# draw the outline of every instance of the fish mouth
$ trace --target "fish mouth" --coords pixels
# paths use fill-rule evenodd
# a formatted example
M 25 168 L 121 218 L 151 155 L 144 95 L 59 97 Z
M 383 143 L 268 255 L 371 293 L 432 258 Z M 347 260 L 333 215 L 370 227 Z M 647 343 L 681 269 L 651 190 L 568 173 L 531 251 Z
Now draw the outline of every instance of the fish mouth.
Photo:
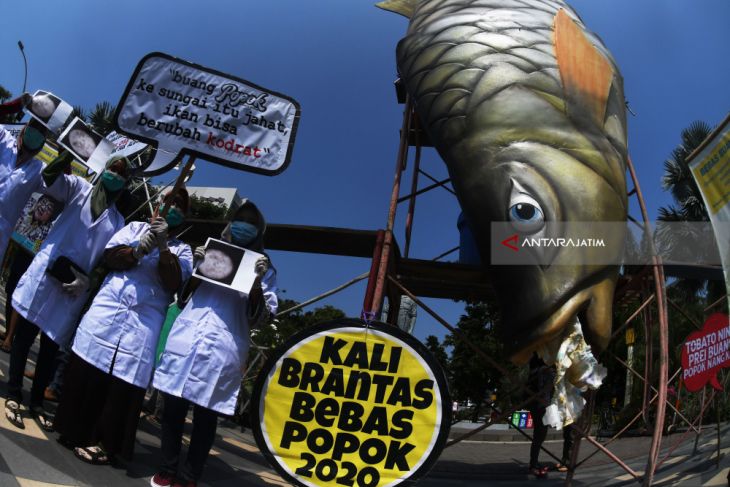
M 615 284 L 615 278 L 607 277 L 592 285 L 582 289 L 567 300 L 560 307 L 537 326 L 531 329 L 523 341 L 525 345 L 511 354 L 510 359 L 514 364 L 523 364 L 529 361 L 534 351 L 549 364 L 553 362 L 561 343 L 577 317 L 587 342 L 597 353 L 605 349 L 610 341 L 612 324 L 612 307 Z

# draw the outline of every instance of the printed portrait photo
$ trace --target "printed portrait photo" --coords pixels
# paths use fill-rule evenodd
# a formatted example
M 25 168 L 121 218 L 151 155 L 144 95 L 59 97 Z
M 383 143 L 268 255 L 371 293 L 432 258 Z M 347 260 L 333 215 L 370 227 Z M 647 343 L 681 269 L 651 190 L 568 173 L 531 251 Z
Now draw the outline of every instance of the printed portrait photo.
M 73 122 L 71 126 L 65 130 L 60 142 L 65 147 L 75 154 L 83 163 L 89 160 L 103 137 L 93 132 L 82 120 L 78 119 Z
M 197 273 L 211 280 L 216 281 L 229 286 L 231 285 L 245 255 L 245 250 L 239 247 L 234 246 L 221 241 L 211 239 L 208 243 L 204 261 L 197 267 Z
M 38 119 L 47 124 L 61 102 L 61 100 L 53 94 L 42 91 L 39 91 L 33 96 L 33 100 L 28 110 Z

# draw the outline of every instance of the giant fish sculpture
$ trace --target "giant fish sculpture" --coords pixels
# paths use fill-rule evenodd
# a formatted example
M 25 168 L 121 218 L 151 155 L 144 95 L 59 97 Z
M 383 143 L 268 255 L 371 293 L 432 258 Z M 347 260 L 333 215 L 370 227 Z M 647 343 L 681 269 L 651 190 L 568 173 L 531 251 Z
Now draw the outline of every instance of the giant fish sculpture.
M 558 231 L 567 234 L 590 222 L 627 222 L 626 162 L 627 151 L 625 102 L 621 76 L 613 59 L 599 38 L 587 31 L 578 15 L 561 0 L 388 0 L 377 5 L 411 18 L 407 33 L 397 46 L 397 67 L 425 131 L 447 165 L 456 194 L 475 235 L 484 262 L 488 262 L 493 239 L 492 222 L 510 222 L 521 236 L 544 235 L 547 223 L 554 222 Z M 611 233 L 604 249 L 563 248 L 552 251 L 549 262 L 532 265 L 491 267 L 491 276 L 501 306 L 505 343 L 515 363 L 525 363 L 535 350 L 549 363 L 558 363 L 558 371 L 574 385 L 583 388 L 596 359 L 565 361 L 565 355 L 578 351 L 585 356 L 588 344 L 599 351 L 606 347 L 611 336 L 612 304 L 624 234 L 621 230 Z M 603 252 L 602 259 L 594 259 L 596 252 Z

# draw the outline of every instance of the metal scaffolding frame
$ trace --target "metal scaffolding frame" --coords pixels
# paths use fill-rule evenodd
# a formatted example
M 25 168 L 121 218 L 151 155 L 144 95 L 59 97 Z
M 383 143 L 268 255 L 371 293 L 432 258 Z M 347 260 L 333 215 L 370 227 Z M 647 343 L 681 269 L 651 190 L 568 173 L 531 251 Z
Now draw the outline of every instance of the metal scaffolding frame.
M 367 279 L 361 316 L 370 319 L 379 315 L 386 297 L 389 301 L 388 322 L 396 325 L 401 296 L 407 296 L 458 339 L 464 339 L 460 331 L 427 305 L 420 297 L 434 297 L 465 300 L 489 299 L 493 296 L 488 277 L 481 268 L 461 264 L 438 262 L 440 258 L 459 249 L 454 248 L 431 260 L 410 259 L 409 254 L 417 196 L 437 188 L 453 192 L 447 185 L 448 180 L 438 181 L 420 168 L 421 148 L 428 146 L 428 137 L 420 129 L 411 103 L 406 99 L 401 99 L 405 104 L 386 228 L 375 231 L 270 224 L 267 230 L 267 249 L 372 258 L 370 270 L 332 289 L 281 312 L 281 316 L 322 300 L 358 282 Z M 690 433 L 700 434 L 702 415 L 714 398 L 714 390 L 708 400 L 703 399 L 699 414 L 695 419 L 688 418 L 667 399 L 668 386 L 681 375 L 679 370 L 668 376 L 668 304 L 692 321 L 679 305 L 667 299 L 665 269 L 675 276 L 687 271 L 680 265 L 666 266 L 654 251 L 653 263 L 620 278 L 615 293 L 615 303 L 626 308 L 631 316 L 612 333 L 611 343 L 622 338 L 641 316 L 644 328 L 645 368 L 638 372 L 625 361 L 608 351 L 606 355 L 620 364 L 643 385 L 643 403 L 641 409 L 626 426 L 602 443 L 590 435 L 593 412 L 595 407 L 595 392 L 586 393 L 587 403 L 582 417 L 574 430 L 576 435 L 565 485 L 571 485 L 574 473 L 598 452 L 603 453 L 643 486 L 651 485 L 655 472 Z M 651 430 L 651 441 L 643 471 L 636 471 L 608 446 L 641 419 Z M 643 232 L 650 232 L 650 222 L 634 165 L 629 159 L 627 168 L 634 188 L 627 195 L 636 199 L 641 213 L 640 220 L 629 215 L 629 221 L 641 228 Z M 667 405 L 673 411 L 675 423 L 678 418 L 689 427 L 660 459 Z M 394 235 L 395 220 L 398 204 L 409 201 L 405 233 L 405 251 L 402 257 Z M 447 447 L 469 438 L 491 425 L 507 419 L 512 411 L 500 411 L 492 404 L 494 415 L 487 422 L 448 442 Z M 415 147 L 410 192 L 407 196 L 400 197 L 402 179 L 407 171 L 410 147 Z M 464 340 L 477 356 L 506 376 L 511 375 L 504 367 L 468 340 Z M 540 391 L 531 391 L 517 379 L 513 391 L 526 391 L 529 398 L 513 407 L 516 411 L 538 398 Z M 221 222 L 198 222 L 193 233 L 209 234 L 218 230 Z M 578 462 L 581 438 L 597 450 Z M 429 178 L 432 184 L 418 190 L 419 175 Z M 708 306 L 706 312 L 724 303 L 726 297 Z M 515 429 L 530 440 L 531 435 L 520 428 Z M 543 448 L 544 452 L 559 461 L 551 452 Z

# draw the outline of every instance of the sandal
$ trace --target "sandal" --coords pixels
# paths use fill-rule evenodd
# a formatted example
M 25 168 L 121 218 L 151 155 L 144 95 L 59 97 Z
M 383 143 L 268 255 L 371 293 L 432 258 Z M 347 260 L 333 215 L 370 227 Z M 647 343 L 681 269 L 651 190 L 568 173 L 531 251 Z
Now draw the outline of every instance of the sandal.
M 47 432 L 51 432 L 54 431 L 53 424 L 53 420 L 51 416 L 45 411 L 41 407 L 31 408 L 31 414 L 41 428 L 42 429 Z
M 545 467 L 529 467 L 529 473 L 533 475 L 538 479 L 547 478 L 548 474 L 548 469 Z
M 87 463 L 95 465 L 106 465 L 110 463 L 108 456 L 100 446 L 92 446 L 90 447 L 78 447 L 74 448 L 74 453 L 77 458 Z
M 567 465 L 561 462 L 554 464 L 554 469 L 559 472 L 568 472 L 569 469 Z
M 15 400 L 7 399 L 5 403 L 5 415 L 9 422 L 15 426 L 20 429 L 26 429 L 22 418 L 22 415 L 19 404 Z

